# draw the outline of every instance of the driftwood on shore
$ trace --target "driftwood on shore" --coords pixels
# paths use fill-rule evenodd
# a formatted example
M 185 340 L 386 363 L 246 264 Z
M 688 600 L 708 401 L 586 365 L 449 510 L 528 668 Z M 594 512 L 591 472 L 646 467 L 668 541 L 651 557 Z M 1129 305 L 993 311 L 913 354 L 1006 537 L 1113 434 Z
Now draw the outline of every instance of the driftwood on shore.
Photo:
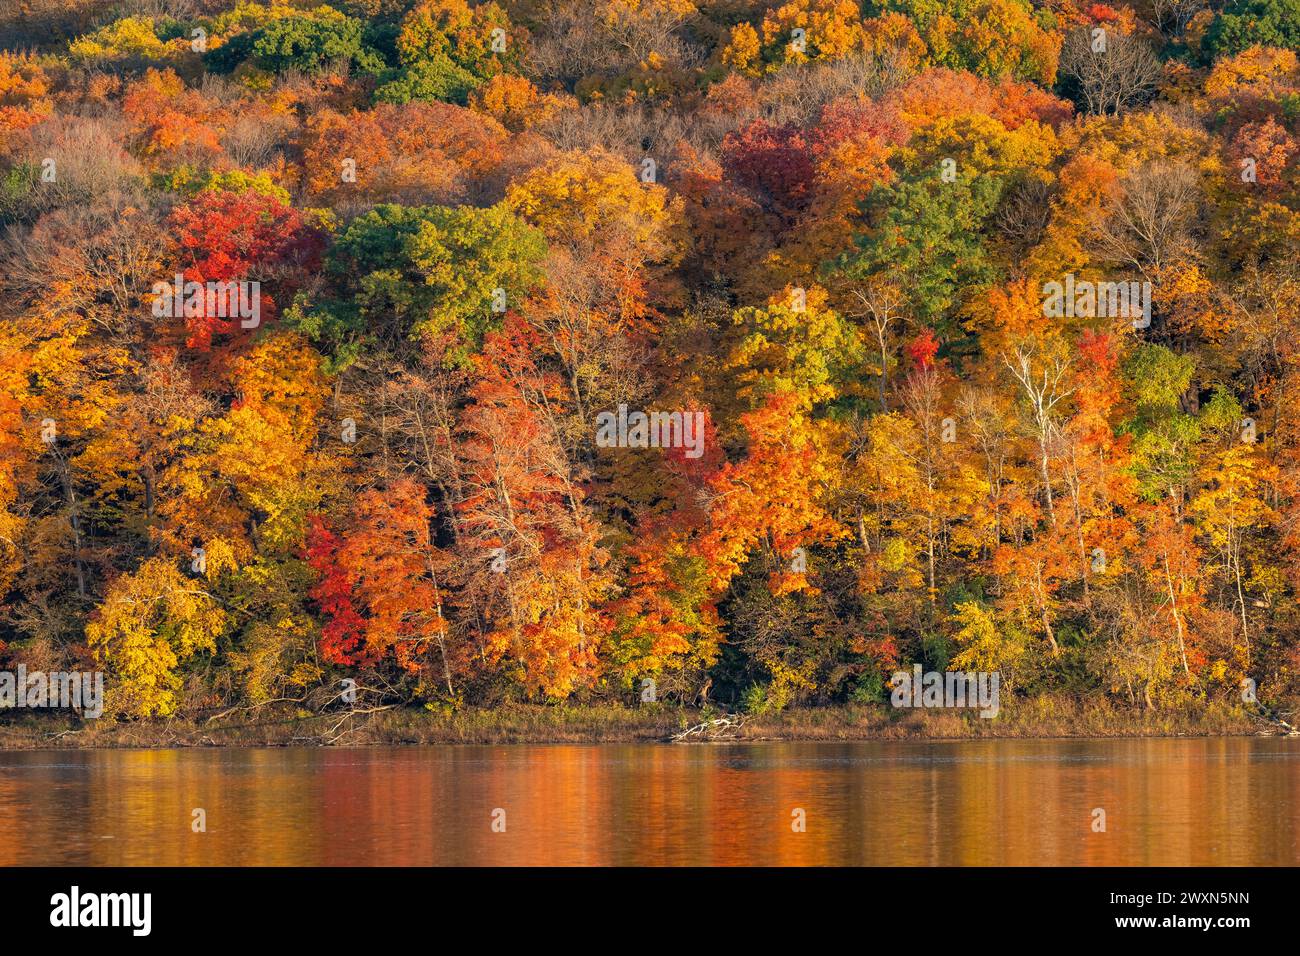
M 1273 725 L 1285 731 L 1283 735 L 1289 737 L 1300 736 L 1300 728 L 1296 727 L 1282 717 L 1291 717 L 1292 713 L 1276 713 L 1270 712 L 1261 707 L 1258 713 L 1251 713 L 1252 717 Z
M 688 728 L 672 736 L 669 741 L 674 743 L 695 741 L 736 739 L 738 730 L 743 726 L 747 719 L 747 715 L 724 715 L 717 718 L 703 722 Z

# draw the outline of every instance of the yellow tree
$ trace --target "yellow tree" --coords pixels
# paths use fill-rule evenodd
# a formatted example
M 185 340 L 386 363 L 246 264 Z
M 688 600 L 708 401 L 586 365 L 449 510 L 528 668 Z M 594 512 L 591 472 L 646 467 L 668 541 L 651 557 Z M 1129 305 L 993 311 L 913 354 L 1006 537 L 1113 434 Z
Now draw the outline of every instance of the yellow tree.
M 203 580 L 184 576 L 170 559 L 159 557 L 146 560 L 136 571 L 120 576 L 111 586 L 86 628 L 87 642 L 98 660 L 108 667 L 111 677 L 105 711 L 138 717 L 171 716 L 180 705 L 183 680 L 178 668 L 200 652 L 215 650 L 216 640 L 228 626 L 227 615 L 207 589 Z M 209 556 L 209 574 L 225 570 L 216 553 Z
M 1253 440 L 1234 443 L 1210 456 L 1198 474 L 1200 490 L 1191 501 L 1189 511 L 1206 542 L 1219 555 L 1223 574 L 1233 594 L 1233 603 L 1239 617 L 1246 667 L 1251 667 L 1251 638 L 1247 611 L 1249 602 L 1245 582 L 1250 574 L 1246 565 L 1246 543 L 1251 532 L 1272 524 L 1274 514 L 1267 502 L 1270 487 L 1277 479 L 1277 468 L 1264 459 Z M 1249 427 L 1243 430 L 1249 435 L 1253 429 Z

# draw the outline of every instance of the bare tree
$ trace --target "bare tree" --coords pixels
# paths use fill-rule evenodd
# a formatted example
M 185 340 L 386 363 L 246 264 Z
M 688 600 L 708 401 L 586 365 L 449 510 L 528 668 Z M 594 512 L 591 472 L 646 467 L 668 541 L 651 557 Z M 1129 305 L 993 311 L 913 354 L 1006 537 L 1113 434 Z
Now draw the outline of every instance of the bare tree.
M 40 303 L 42 308 L 76 308 L 108 331 L 121 332 L 130 322 L 155 281 L 159 280 L 166 240 L 157 213 L 137 195 L 114 193 L 98 198 L 92 205 L 74 205 L 46 214 L 30 229 L 12 226 L 0 246 L 0 289 L 16 303 Z
M 1048 184 L 1037 178 L 1028 178 L 1009 188 L 995 213 L 993 221 L 997 228 L 1017 252 L 1022 252 L 1036 245 L 1042 238 L 1051 221 L 1051 207 L 1052 191 Z
M 1070 366 L 1069 362 L 1058 357 L 1043 358 L 1040 369 L 1034 368 L 1039 358 L 1034 349 L 1020 344 L 1011 356 L 1004 355 L 1002 359 L 1021 388 L 1029 410 L 1030 423 L 1039 446 L 1040 468 L 1048 514 L 1054 527 L 1056 520 L 1049 463 L 1053 446 L 1059 434 L 1059 426 L 1056 420 L 1056 408 L 1072 394 L 1073 389 L 1065 387 Z
M 758 91 L 764 119 L 775 125 L 790 123 L 802 125 L 816 119 L 823 107 L 837 99 L 855 94 L 876 99 L 903 83 L 910 75 L 905 58 L 897 51 L 887 49 L 878 55 L 864 54 L 828 63 L 821 62 L 787 67 L 775 73 L 763 82 Z
M 537 129 L 555 146 L 564 150 L 584 150 L 599 147 L 616 153 L 638 167 L 646 156 L 654 158 L 662 171 L 680 141 L 689 139 L 692 131 L 691 125 L 679 114 L 653 105 L 629 105 L 594 103 L 580 109 L 561 110 Z
M 537 22 L 543 26 L 531 37 L 528 59 L 528 71 L 537 78 L 561 81 L 570 85 L 584 77 L 623 73 L 645 62 L 653 52 L 668 63 L 683 66 L 702 65 L 706 51 L 682 36 L 679 31 L 688 18 L 686 5 L 655 0 L 636 6 L 602 4 L 588 0 L 574 2 L 548 1 L 538 13 Z
M 56 116 L 33 128 L 30 145 L 24 158 L 37 180 L 31 195 L 35 212 L 91 201 L 96 197 L 133 190 L 144 181 L 144 173 L 138 162 L 122 148 L 126 135 L 123 121 L 114 117 L 89 118 L 77 116 Z
M 880 369 L 878 385 L 878 394 L 881 410 L 887 412 L 888 363 L 891 344 L 891 331 L 894 325 L 903 319 L 906 298 L 896 283 L 886 278 L 874 278 L 861 287 L 852 290 L 852 294 L 863 308 L 855 315 L 869 319 L 877 341 Z
M 1065 37 L 1060 60 L 1060 74 L 1073 83 L 1084 106 L 1091 113 L 1113 115 L 1133 106 L 1142 104 L 1154 96 L 1161 71 L 1160 63 L 1150 45 L 1142 38 L 1096 28 L 1083 27 L 1072 31 Z
M 1193 248 L 1191 229 L 1197 214 L 1200 197 L 1195 171 L 1185 163 L 1158 158 L 1146 163 L 1122 180 L 1122 193 L 1101 206 L 1094 236 L 1097 251 L 1111 260 L 1134 268 L 1150 280 L 1161 267 L 1190 253 Z
M 692 57 L 690 47 L 676 33 L 689 19 L 689 6 L 660 0 L 649 0 L 636 5 L 612 4 L 605 8 L 600 21 L 605 32 L 616 49 L 622 51 L 623 59 L 630 64 L 644 63 L 653 53 L 679 63 Z
M 1207 8 L 1207 0 L 1151 0 L 1151 6 L 1154 22 L 1164 35 L 1169 36 L 1183 32 L 1194 16 L 1201 11 Z
M 113 11 L 113 17 L 140 16 L 158 18 L 169 17 L 181 20 L 193 19 L 205 12 L 198 0 L 122 0 Z
M 295 123 L 287 117 L 240 114 L 233 122 L 222 138 L 222 144 L 228 156 L 239 168 L 257 170 L 272 165 L 274 158 L 281 148 L 280 144 L 290 138 Z
M 109 14 L 111 10 L 110 0 L 24 0 L 20 2 L 7 1 L 0 4 L 0 49 L 61 48 L 67 41 L 86 32 L 87 24 Z

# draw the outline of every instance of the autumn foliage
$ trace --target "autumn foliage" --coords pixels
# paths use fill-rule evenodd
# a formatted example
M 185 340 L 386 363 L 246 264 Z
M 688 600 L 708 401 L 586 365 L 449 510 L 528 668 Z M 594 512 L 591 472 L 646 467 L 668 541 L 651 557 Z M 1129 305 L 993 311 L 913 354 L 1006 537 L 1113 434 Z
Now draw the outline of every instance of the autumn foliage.
M 618 0 L 557 4 L 448 0 L 215 1 L 111 18 L 90 2 L 73 38 L 38 30 L 0 61 L 0 667 L 103 666 L 115 717 L 163 717 L 273 704 L 337 708 L 345 678 L 373 705 L 494 706 L 510 701 L 715 704 L 758 711 L 831 703 L 883 704 L 892 668 L 1000 670 L 1006 700 L 1063 696 L 1137 708 L 1292 705 L 1300 694 L 1300 49 L 1291 0 L 1241 0 L 1205 7 L 1012 0 L 787 0 L 754 3 Z M 181 282 L 258 286 L 257 322 L 208 309 L 158 310 L 160 287 Z M 1142 290 L 1137 313 L 1044 307 L 1049 287 L 1120 283 Z M 1124 60 L 1080 59 L 1097 30 Z M 597 439 L 640 414 L 655 430 Z

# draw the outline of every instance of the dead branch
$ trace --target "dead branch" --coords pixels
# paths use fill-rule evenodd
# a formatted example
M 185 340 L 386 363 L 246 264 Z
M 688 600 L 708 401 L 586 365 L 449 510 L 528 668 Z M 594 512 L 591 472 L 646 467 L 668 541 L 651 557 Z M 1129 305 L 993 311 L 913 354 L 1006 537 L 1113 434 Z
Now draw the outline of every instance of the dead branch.
M 708 740 L 715 740 L 736 739 L 738 730 L 746 723 L 749 715 L 724 715 L 724 716 L 700 723 L 672 736 L 670 742 L 684 742 L 691 739 Z

